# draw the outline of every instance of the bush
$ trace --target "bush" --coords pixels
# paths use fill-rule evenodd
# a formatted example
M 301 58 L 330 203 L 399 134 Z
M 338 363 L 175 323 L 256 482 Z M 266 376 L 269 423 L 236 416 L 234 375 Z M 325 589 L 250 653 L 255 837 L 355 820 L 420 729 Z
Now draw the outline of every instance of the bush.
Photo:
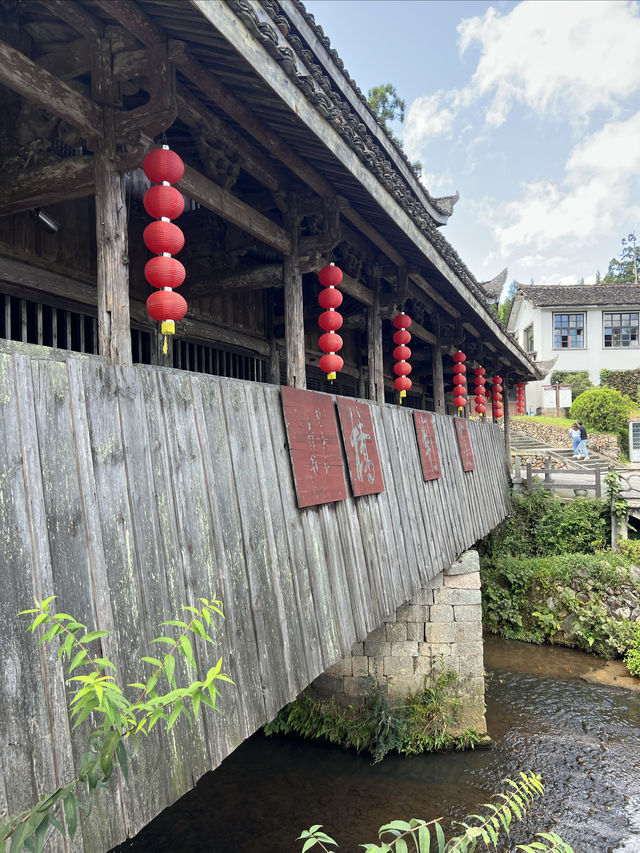
M 630 674 L 640 678 L 640 624 L 634 628 L 633 639 L 629 649 L 624 657 L 624 661 Z
M 633 622 L 609 614 L 600 602 L 605 592 L 630 580 L 625 559 L 609 552 L 598 554 L 564 554 L 551 557 L 529 558 L 507 555 L 482 568 L 483 602 L 483 620 L 486 628 L 507 638 L 537 643 L 554 642 L 593 652 L 607 659 L 619 657 L 632 645 Z
M 636 404 L 630 397 L 610 388 L 596 388 L 585 392 L 573 403 L 570 413 L 573 418 L 580 420 L 590 429 L 596 431 L 616 433 L 619 437 L 622 447 L 628 452 L 628 427 L 629 417 Z
M 550 380 L 551 384 L 564 384 L 572 386 L 572 399 L 574 400 L 582 393 L 594 387 L 589 377 L 588 371 L 565 372 L 561 371 L 556 371 L 551 374 Z
M 512 504 L 512 514 L 483 541 L 482 550 L 488 559 L 501 555 L 509 554 L 532 557 L 577 552 L 589 552 L 606 546 L 610 540 L 610 520 L 609 505 L 607 501 L 588 498 L 577 498 L 567 504 L 550 492 L 540 488 L 525 495 L 514 497 Z
M 633 370 L 622 370 L 616 371 L 602 370 L 600 374 L 600 379 L 601 385 L 617 390 L 622 394 L 628 396 L 633 399 L 636 403 L 640 403 L 640 368 Z

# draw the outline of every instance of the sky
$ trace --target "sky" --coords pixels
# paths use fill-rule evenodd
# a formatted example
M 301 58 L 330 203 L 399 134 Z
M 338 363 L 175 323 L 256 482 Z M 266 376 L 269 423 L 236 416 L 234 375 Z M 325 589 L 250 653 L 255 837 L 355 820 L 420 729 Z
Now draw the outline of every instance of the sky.
M 460 193 L 460 199 L 443 233 L 479 281 L 488 281 L 507 266 L 507 283 L 569 284 L 594 282 L 597 270 L 605 275 L 610 259 L 620 253 L 622 238 L 640 231 L 640 4 L 635 0 L 526 0 L 522 2 L 471 0 L 305 0 L 305 4 L 342 58 L 346 69 L 365 95 L 372 86 L 391 82 L 407 105 L 405 122 L 391 125 L 410 158 L 423 163 L 423 183 L 434 197 Z

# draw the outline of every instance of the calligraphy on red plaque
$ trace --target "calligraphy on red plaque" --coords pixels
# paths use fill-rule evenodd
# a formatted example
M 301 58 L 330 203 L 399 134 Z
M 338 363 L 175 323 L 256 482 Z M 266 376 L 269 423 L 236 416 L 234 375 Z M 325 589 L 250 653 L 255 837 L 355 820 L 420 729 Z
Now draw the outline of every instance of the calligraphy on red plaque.
M 340 421 L 353 493 L 355 497 L 384 491 L 384 485 L 375 435 L 369 404 L 341 397 L 337 398 Z
M 424 480 L 427 481 L 440 478 L 442 473 L 436 441 L 432 416 L 428 413 L 421 411 L 414 410 L 414 420 Z
M 342 458 L 333 401 L 330 396 L 314 392 L 281 386 L 281 395 L 299 508 L 341 500 L 347 497 Z
M 454 418 L 455 425 L 461 457 L 463 469 L 465 471 L 470 471 L 475 469 L 475 464 L 472 450 L 470 440 L 467 421 L 462 418 Z

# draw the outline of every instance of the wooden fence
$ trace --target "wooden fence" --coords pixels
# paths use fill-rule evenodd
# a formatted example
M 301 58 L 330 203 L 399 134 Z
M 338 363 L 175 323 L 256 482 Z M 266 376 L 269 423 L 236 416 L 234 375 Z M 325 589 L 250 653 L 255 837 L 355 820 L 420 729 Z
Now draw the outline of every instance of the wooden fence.
M 123 684 L 140 680 L 139 656 L 150 654 L 147 644 L 162 620 L 173 617 L 200 596 L 222 595 L 226 616 L 207 667 L 222 652 L 225 669 L 237 683 L 222 696 L 223 716 L 206 712 L 192 730 L 178 725 L 167 735 L 156 730 L 135 761 L 135 776 L 126 789 L 116 782 L 112 792 L 98 792 L 95 812 L 83 822 L 77 844 L 50 848 L 104 851 L 136 832 L 242 742 L 422 586 L 500 522 L 510 509 L 501 431 L 495 425 L 468 422 L 476 470 L 464 473 L 452 418 L 433 415 L 444 476 L 428 482 L 423 481 L 411 410 L 371 404 L 385 486 L 383 493 L 298 510 L 278 387 L 152 367 L 113 368 L 97 356 L 42 358 L 0 351 L 0 642 L 3 688 L 0 692 L 1 812 L 16 813 L 70 778 L 83 742 L 70 732 L 62 673 L 54 652 L 35 645 L 17 612 L 54 593 L 59 607 L 89 625 L 112 631 L 104 650 L 120 669 Z

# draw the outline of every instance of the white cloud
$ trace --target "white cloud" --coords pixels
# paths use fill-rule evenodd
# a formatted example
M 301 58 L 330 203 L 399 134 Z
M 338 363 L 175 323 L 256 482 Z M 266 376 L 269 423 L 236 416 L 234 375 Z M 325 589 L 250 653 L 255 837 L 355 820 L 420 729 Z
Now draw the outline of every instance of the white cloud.
M 409 157 L 419 157 L 426 142 L 437 136 L 451 135 L 456 113 L 450 108 L 442 105 L 443 96 L 442 92 L 430 95 L 424 95 L 419 97 L 411 103 L 408 109 L 402 133 L 404 144 Z
M 461 98 L 462 102 L 492 93 L 493 99 L 486 113 L 486 121 L 495 127 L 503 123 L 514 103 L 520 102 L 541 114 L 550 112 L 563 117 L 567 115 L 574 120 L 585 117 L 599 108 L 612 108 L 634 93 L 640 84 L 640 17 L 637 3 L 620 0 L 591 0 L 591 2 L 525 0 L 503 16 L 492 6 L 483 16 L 463 20 L 458 27 L 461 52 L 478 43 L 481 49 L 481 55 L 470 85 Z
M 613 234 L 624 228 L 621 217 L 634 219 L 632 195 L 640 170 L 640 111 L 626 121 L 609 123 L 573 148 L 567 161 L 564 182 L 560 185 L 547 181 L 524 184 L 524 197 L 492 208 L 491 221 L 502 252 L 509 252 L 516 247 L 525 246 L 541 252 L 560 242 L 579 247 L 587 245 L 602 234 Z M 640 208 L 636 206 L 636 215 L 640 212 Z

